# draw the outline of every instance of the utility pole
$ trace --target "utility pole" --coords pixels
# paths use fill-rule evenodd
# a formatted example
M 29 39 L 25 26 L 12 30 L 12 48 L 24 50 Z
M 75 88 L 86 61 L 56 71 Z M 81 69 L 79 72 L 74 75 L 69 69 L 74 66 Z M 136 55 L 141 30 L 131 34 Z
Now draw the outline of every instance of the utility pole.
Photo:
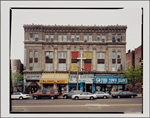
M 78 65 L 78 61 L 77 64 L 77 91 L 78 89 L 78 72 L 79 74 L 78 70 L 79 71 L 78 67 L 79 69 Z
M 142 85 L 141 89 L 142 95 L 143 97 L 143 8 L 140 9 L 142 9 L 142 13 L 141 26 L 141 62 L 142 76 Z

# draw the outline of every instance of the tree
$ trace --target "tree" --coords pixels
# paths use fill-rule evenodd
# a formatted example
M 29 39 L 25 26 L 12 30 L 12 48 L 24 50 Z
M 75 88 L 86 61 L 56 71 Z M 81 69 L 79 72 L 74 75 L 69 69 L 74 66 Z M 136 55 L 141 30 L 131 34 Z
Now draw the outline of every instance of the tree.
M 128 66 L 126 70 L 123 70 L 119 71 L 118 75 L 121 76 L 122 79 L 127 78 L 129 80 L 129 84 L 132 84 L 132 89 L 133 91 L 136 83 L 136 82 L 141 81 L 142 81 L 142 70 L 141 66 L 137 66 L 134 70 L 134 66 L 130 66 L 129 68 Z
M 24 78 L 26 80 L 28 78 L 23 77 L 26 75 L 19 73 L 19 70 L 18 72 L 12 73 L 11 76 L 11 81 L 13 85 L 12 84 L 13 88 L 15 84 L 20 85 L 20 84 L 25 85 L 25 83 L 23 83 Z

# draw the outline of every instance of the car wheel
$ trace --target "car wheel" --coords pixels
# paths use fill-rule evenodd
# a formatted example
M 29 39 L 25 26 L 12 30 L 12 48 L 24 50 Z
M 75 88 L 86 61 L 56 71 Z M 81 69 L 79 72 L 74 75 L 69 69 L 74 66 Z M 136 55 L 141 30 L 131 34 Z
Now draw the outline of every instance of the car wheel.
M 120 96 L 117 97 L 120 98 Z
M 91 95 L 90 100 L 94 100 L 94 96 L 93 98 Z
M 66 95 L 62 98 L 67 99 L 69 97 Z
M 131 96 L 131 98 L 134 98 L 134 96 Z
M 102 97 L 105 99 L 108 97 L 106 96 Z
M 75 99 L 76 100 L 80 99 L 76 96 Z
M 54 98 L 54 96 L 51 96 L 52 101 Z
M 23 99 L 22 95 L 20 98 L 19 96 L 19 100 L 22 100 Z
M 36 95 L 35 97 L 33 97 L 34 100 L 38 100 L 37 99 Z

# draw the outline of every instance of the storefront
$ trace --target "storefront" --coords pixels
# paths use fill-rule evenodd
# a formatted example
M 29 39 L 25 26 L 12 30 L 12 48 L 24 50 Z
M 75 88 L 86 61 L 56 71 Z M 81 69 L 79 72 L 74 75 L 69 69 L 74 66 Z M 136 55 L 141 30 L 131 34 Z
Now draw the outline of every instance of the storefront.
M 33 93 L 40 89 L 41 87 L 40 83 L 39 82 L 40 78 L 41 80 L 42 75 L 40 74 L 26 74 L 26 77 L 25 75 L 26 80 L 24 80 L 25 86 L 24 87 L 24 91 L 28 92 Z
M 39 82 L 42 84 L 42 88 L 44 89 L 48 89 L 57 88 L 61 93 L 62 89 L 64 92 L 68 92 L 68 72 L 67 74 L 61 73 L 54 73 L 56 74 L 52 73 L 43 73 L 42 76 L 42 80 L 41 78 Z
M 78 84 L 78 90 L 80 90 L 84 92 L 92 92 L 93 81 L 94 79 L 94 75 L 90 74 L 91 75 L 79 75 Z M 69 78 L 68 92 L 72 90 L 76 90 L 77 84 L 77 75 L 70 75 Z
M 93 93 L 96 91 L 103 91 L 105 92 L 110 91 L 108 92 L 113 91 L 125 90 L 125 86 L 128 82 L 128 79 L 122 79 L 118 76 L 96 76 L 94 77 L 93 88 Z

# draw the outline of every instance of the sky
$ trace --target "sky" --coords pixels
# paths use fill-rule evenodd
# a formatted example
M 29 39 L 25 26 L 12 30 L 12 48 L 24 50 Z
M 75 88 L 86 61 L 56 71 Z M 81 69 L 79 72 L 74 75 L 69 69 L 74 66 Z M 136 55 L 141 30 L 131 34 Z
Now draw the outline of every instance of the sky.
M 52 25 L 69 25 L 67 24 L 74 25 L 82 25 L 80 24 L 87 25 L 96 25 L 100 26 L 115 25 L 127 25 L 126 36 L 126 43 L 127 41 L 126 48 L 126 53 L 129 49 L 133 50 L 135 48 L 139 47 L 141 44 L 141 12 L 142 14 L 141 8 L 123 8 L 125 9 L 115 10 L 77 10 L 65 9 L 61 10 L 57 9 L 49 10 L 44 9 L 40 10 L 37 9 L 25 10 L 16 9 L 18 10 L 12 10 L 12 27 L 11 48 L 11 58 L 14 59 L 20 59 L 23 64 L 24 62 L 24 42 L 23 44 L 24 38 L 24 32 L 23 25 L 26 24 L 30 24 L 35 23 L 33 24 Z

